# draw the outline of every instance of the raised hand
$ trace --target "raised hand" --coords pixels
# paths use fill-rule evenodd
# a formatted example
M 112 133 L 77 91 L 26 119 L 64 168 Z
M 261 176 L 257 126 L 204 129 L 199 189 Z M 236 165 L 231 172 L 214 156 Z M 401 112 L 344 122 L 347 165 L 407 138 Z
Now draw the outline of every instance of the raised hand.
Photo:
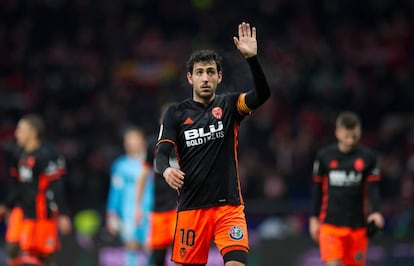
M 257 55 L 257 45 L 256 32 L 256 28 L 254 27 L 251 28 L 249 23 L 243 22 L 238 26 L 238 37 L 233 37 L 234 42 L 237 48 L 245 58 L 253 57 L 253 56 Z

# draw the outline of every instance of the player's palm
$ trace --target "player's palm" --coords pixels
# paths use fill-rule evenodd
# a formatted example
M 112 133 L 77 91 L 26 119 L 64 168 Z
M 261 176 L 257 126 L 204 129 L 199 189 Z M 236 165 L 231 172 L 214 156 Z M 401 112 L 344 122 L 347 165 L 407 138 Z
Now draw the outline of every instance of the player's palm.
M 249 24 L 244 22 L 238 26 L 238 39 L 237 37 L 233 37 L 234 42 L 237 48 L 241 53 L 246 58 L 254 56 L 257 54 L 257 45 L 256 32 L 256 28 L 254 27 L 251 28 Z

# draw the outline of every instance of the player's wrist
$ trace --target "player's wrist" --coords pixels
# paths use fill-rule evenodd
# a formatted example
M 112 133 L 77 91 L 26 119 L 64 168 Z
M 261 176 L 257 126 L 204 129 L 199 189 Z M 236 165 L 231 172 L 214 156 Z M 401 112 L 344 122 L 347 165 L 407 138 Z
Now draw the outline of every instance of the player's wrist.
M 250 55 L 245 55 L 245 59 L 248 61 L 252 61 L 257 60 L 257 54 L 248 54 Z
M 162 174 L 164 178 L 166 178 L 167 172 L 169 169 L 170 168 L 172 168 L 168 166 L 166 167 L 162 170 Z

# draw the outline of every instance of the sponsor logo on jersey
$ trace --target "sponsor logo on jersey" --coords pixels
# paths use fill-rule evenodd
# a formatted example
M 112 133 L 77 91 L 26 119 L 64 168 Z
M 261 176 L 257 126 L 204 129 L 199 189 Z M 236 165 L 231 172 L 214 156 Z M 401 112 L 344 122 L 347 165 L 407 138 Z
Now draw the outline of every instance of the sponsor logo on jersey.
M 31 182 L 33 178 L 33 173 L 32 168 L 22 165 L 19 168 L 19 177 L 21 182 Z
M 232 226 L 229 231 L 229 235 L 231 239 L 235 240 L 239 240 L 243 239 L 244 235 L 244 233 L 242 229 L 238 226 Z
M 185 125 L 188 125 L 193 124 L 193 120 L 189 117 L 188 116 L 184 122 Z
M 344 187 L 355 186 L 360 184 L 362 180 L 362 173 L 353 171 L 350 171 L 348 174 L 346 171 L 342 170 L 333 170 L 329 172 L 329 184 L 332 186 L 337 186 Z
M 207 129 L 203 128 L 199 128 L 186 130 L 184 131 L 184 135 L 186 142 L 187 147 L 197 146 L 219 138 L 224 138 L 224 127 L 222 121 L 218 121 L 217 126 L 215 125 L 209 125 Z

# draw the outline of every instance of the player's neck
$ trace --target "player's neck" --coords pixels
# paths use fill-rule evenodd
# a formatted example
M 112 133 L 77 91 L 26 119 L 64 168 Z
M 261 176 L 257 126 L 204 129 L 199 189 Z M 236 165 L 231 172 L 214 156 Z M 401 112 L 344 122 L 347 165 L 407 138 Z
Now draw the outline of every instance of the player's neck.
M 25 147 L 23 147 L 26 152 L 31 152 L 39 148 L 40 146 L 40 141 L 36 139 L 34 139 L 29 141 L 23 146 Z
M 205 107 L 209 106 L 210 104 L 214 99 L 215 98 L 215 94 L 213 94 L 210 98 L 206 98 L 198 97 L 194 95 L 193 97 L 193 101 L 201 104 Z
M 348 153 L 354 150 L 355 150 L 356 146 L 349 146 L 339 143 L 338 144 L 338 148 L 340 152 L 344 153 Z
M 128 156 L 134 159 L 139 159 L 143 157 L 143 154 L 140 152 L 132 152 L 128 153 Z

